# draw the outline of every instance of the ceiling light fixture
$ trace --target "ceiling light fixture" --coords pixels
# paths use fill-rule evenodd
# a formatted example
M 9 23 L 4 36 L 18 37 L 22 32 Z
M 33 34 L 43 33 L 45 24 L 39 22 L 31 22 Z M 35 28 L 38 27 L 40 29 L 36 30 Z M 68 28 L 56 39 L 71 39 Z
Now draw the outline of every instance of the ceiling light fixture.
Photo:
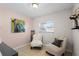
M 38 4 L 36 3 L 32 3 L 32 7 L 34 8 L 38 8 Z

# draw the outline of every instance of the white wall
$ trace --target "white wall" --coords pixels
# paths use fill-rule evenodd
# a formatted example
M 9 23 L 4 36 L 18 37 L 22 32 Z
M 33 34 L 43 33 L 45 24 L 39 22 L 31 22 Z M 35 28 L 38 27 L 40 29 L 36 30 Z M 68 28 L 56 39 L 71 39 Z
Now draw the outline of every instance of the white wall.
M 79 56 L 79 30 L 77 29 L 73 30 L 72 31 L 73 43 L 73 55 L 78 56 Z M 78 7 L 78 11 L 79 9 L 79 4 L 77 4 L 79 3 L 75 4 L 73 8 L 73 12 L 72 13 L 74 13 L 74 12 Z M 79 22 L 79 18 L 77 19 L 78 21 Z M 78 12 L 79 14 L 79 10 Z M 77 24 L 79 25 L 79 23 Z
M 73 39 L 73 55 L 78 56 L 79 56 L 79 30 L 77 29 L 73 30 L 72 29 Z
M 18 13 L 14 12 L 13 11 L 3 7 L 4 6 L 0 6 L 0 37 L 1 37 L 3 42 L 4 42 L 11 47 L 13 47 L 14 48 L 29 42 L 30 40 L 30 34 L 31 26 L 31 22 L 30 18 L 29 18 Z M 25 32 L 21 33 L 12 33 L 11 30 L 11 19 L 10 18 L 12 17 L 24 20 L 26 25 L 26 29 L 27 28 Z
M 39 17 L 35 19 L 34 20 L 33 25 L 33 29 L 37 32 L 39 32 L 39 24 L 46 21 L 50 20 L 54 22 L 55 26 L 54 24 L 55 28 L 54 32 L 55 31 L 56 32 L 52 33 L 42 33 L 45 35 L 43 37 L 44 43 L 52 42 L 54 40 L 51 38 L 58 36 L 63 35 L 67 36 L 68 40 L 68 45 L 70 49 L 72 47 L 70 47 L 72 43 L 72 42 L 71 38 L 72 40 L 71 35 L 71 22 L 69 18 L 71 14 L 71 9 L 67 9 L 69 10 L 64 10 L 59 12 L 53 13 L 50 14 L 45 16 Z

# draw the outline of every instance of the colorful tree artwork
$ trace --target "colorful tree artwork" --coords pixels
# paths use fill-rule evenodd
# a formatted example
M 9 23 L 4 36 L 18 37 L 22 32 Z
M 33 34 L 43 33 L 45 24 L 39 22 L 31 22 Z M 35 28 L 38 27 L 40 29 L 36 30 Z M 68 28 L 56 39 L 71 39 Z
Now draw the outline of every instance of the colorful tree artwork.
M 25 32 L 25 22 L 22 20 L 14 18 L 11 18 L 11 32 L 15 33 L 20 32 Z

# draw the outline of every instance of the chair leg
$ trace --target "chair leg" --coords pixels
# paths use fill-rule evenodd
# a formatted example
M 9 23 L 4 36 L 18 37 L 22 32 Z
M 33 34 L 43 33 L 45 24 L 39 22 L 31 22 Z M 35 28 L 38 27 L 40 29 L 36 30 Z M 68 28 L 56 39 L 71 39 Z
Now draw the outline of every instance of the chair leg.
M 30 49 L 37 49 L 41 50 L 43 48 L 41 47 L 30 47 Z
M 62 56 L 66 55 L 64 54 L 63 52 Z
M 18 56 L 18 52 L 17 52 L 12 56 Z
M 29 48 L 32 49 L 32 47 Z

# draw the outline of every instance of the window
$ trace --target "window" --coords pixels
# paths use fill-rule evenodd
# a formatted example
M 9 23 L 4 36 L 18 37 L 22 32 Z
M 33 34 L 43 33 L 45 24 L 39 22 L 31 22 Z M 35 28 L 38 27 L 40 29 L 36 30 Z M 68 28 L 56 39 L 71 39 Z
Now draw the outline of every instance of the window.
M 46 21 L 48 22 L 44 22 L 40 24 L 40 31 L 43 32 L 54 32 L 54 23 L 51 21 Z

